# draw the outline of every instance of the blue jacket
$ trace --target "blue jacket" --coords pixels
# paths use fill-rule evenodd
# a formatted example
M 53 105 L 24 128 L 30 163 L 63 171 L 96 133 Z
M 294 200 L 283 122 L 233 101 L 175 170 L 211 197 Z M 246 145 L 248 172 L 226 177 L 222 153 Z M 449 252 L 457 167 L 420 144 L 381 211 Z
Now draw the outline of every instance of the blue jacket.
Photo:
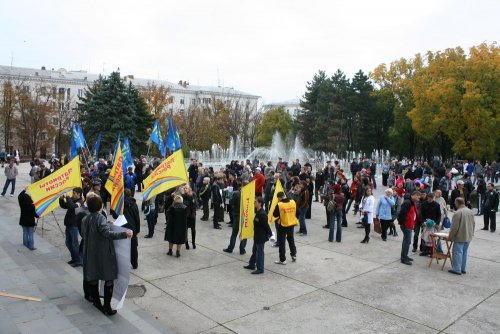
M 388 199 L 384 196 L 382 196 L 378 201 L 376 211 L 376 215 L 379 219 L 386 220 L 392 220 L 391 208 L 395 205 L 394 199 L 392 197 Z
M 124 177 L 124 187 L 128 189 L 134 189 L 136 178 L 136 177 L 135 173 L 131 174 L 127 172 Z

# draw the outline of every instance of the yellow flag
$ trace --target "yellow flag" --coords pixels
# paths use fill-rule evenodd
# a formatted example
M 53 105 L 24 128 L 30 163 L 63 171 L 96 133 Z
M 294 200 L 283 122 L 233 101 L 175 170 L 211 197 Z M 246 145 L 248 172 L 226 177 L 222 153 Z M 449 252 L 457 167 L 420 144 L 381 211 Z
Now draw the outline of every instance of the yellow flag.
M 273 217 L 273 214 L 278 202 L 277 193 L 281 192 L 285 193 L 282 185 L 280 179 L 277 179 L 277 181 L 275 187 L 274 193 L 271 204 L 270 209 L 268 213 L 268 223 L 271 224 L 278 218 Z M 285 196 L 286 198 L 286 193 Z
M 241 189 L 240 206 L 239 225 L 240 239 L 251 239 L 254 235 L 254 225 L 253 225 L 255 214 L 255 208 L 254 204 L 255 200 L 255 181 L 252 181 Z
M 184 158 L 182 150 L 178 150 L 168 157 L 159 165 L 152 172 L 143 182 L 144 186 L 143 201 L 149 200 L 153 196 L 172 188 L 189 182 L 188 176 L 184 162 Z
M 27 187 L 27 189 L 33 201 L 38 216 L 42 217 L 49 213 L 59 206 L 59 202 L 58 200 L 61 195 L 71 192 L 75 187 L 82 187 L 80 167 L 80 161 L 78 155 L 74 159 L 50 175 Z
M 115 213 L 119 215 L 123 214 L 124 196 L 124 187 L 123 164 L 123 158 L 121 150 L 121 146 L 119 143 L 116 151 L 114 163 L 105 186 L 108 191 L 111 195 L 110 209 L 112 209 Z M 108 186 L 111 184 L 111 187 Z M 111 191 L 108 189 L 111 188 Z

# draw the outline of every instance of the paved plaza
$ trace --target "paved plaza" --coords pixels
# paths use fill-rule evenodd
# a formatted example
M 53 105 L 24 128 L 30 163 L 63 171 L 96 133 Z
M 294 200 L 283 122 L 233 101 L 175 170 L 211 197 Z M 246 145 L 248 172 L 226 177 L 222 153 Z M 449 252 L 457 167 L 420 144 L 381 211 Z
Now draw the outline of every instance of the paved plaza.
M 325 223 L 324 206 L 313 202 L 312 219 L 307 220 L 308 236 L 296 236 L 297 262 L 282 266 L 274 264 L 278 250 L 266 244 L 265 275 L 252 275 L 244 268 L 250 256 L 252 241 L 247 245 L 247 254 L 240 255 L 236 246 L 234 254 L 227 254 L 222 251 L 228 244 L 231 229 L 224 224 L 222 230 L 213 230 L 211 221 L 202 222 L 198 211 L 196 250 L 181 250 L 181 258 L 166 256 L 167 244 L 163 239 L 165 216 L 160 214 L 154 238 L 144 239 L 147 229 L 143 214 L 139 246 L 139 268 L 132 271 L 130 284 L 146 287 L 144 296 L 127 298 L 124 308 L 111 318 L 102 315 L 83 299 L 81 268 L 75 269 L 65 263 L 71 258 L 52 213 L 44 218 L 44 239 L 39 225 L 35 239 L 36 250 L 31 252 L 22 245 L 22 228 L 18 226 L 19 210 L 16 196 L 29 181 L 28 164 L 21 164 L 15 197 L 0 197 L 0 291 L 41 298 L 41 303 L 0 297 L 0 333 L 300 333 L 500 333 L 500 234 L 482 230 L 482 217 L 476 217 L 476 234 L 469 249 L 469 263 L 466 275 L 456 276 L 446 272 L 451 266 L 447 263 L 444 271 L 435 263 L 429 268 L 429 258 L 413 254 L 414 264 L 408 267 L 399 262 L 402 236 L 389 237 L 386 243 L 373 231 L 369 244 L 361 244 L 365 229 L 357 229 L 352 211 L 348 215 L 349 227 L 343 229 L 342 243 L 327 242 L 328 231 L 322 228 Z M 54 214 L 64 232 L 63 219 L 65 210 L 57 209 Z M 377 199 L 384 191 L 379 187 L 374 193 Z M 0 187 L 5 179 L 2 171 L 0 179 Z

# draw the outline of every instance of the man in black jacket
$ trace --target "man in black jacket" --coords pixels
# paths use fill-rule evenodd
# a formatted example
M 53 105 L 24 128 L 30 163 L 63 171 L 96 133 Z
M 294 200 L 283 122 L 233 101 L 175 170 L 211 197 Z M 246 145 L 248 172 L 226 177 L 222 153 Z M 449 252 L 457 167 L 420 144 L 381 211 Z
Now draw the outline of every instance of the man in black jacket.
M 488 183 L 487 190 L 483 206 L 484 224 L 483 230 L 488 230 L 488 227 L 492 233 L 496 231 L 496 214 L 498 210 L 499 202 L 499 194 L 495 191 L 493 183 Z
M 60 207 L 67 210 L 64 219 L 64 225 L 66 226 L 65 233 L 66 238 L 65 243 L 71 255 L 71 260 L 67 263 L 74 267 L 82 266 L 82 258 L 80 254 L 79 249 L 78 235 L 79 233 L 76 221 L 75 209 L 83 205 L 82 194 L 82 189 L 78 187 L 73 189 L 73 194 L 71 198 L 67 195 L 60 196 L 59 201 Z
M 214 208 L 213 219 L 213 229 L 221 229 L 221 225 L 219 223 L 221 216 L 223 217 L 223 204 L 224 206 L 223 189 L 223 179 L 221 174 L 217 174 L 216 180 L 213 184 L 211 189 L 212 197 L 212 203 Z
M 420 209 L 422 220 L 425 222 L 428 218 L 434 221 L 436 225 L 439 225 L 441 221 L 441 208 L 439 204 L 434 200 L 434 194 L 429 192 L 426 196 L 426 201 L 421 204 L 421 209 Z M 421 247 L 421 251 L 420 255 L 423 256 L 430 255 L 426 253 L 426 248 Z M 441 250 L 440 243 L 438 246 L 438 250 Z M 426 244 L 422 239 L 421 244 Z
M 137 269 L 138 265 L 138 241 L 137 236 L 140 232 L 140 219 L 139 210 L 135 199 L 132 195 L 132 191 L 129 189 L 124 189 L 124 197 L 125 195 L 124 203 L 123 214 L 127 222 L 123 227 L 132 230 L 133 234 L 131 241 L 131 264 L 133 269 Z M 114 211 L 110 211 L 114 219 L 118 218 L 118 215 Z
M 222 251 L 229 253 L 233 253 L 232 252 L 235 246 L 236 240 L 237 235 L 238 237 L 240 221 L 239 223 L 240 209 L 241 187 L 246 185 L 250 182 L 247 180 L 242 181 L 241 177 L 237 177 L 235 184 L 235 188 L 231 200 L 231 205 L 232 211 L 231 213 L 233 217 L 232 234 L 231 234 L 229 246 Z M 246 253 L 245 246 L 246 248 L 247 240 L 245 239 L 241 240 L 239 247 L 241 256 Z
M 255 270 L 250 273 L 255 274 L 260 274 L 264 273 L 264 246 L 266 241 L 271 237 L 272 233 L 268 221 L 268 217 L 264 209 L 263 210 L 264 201 L 262 197 L 257 197 L 255 200 L 255 211 L 254 226 L 254 242 L 252 250 L 252 255 L 247 266 L 243 267 L 246 269 Z

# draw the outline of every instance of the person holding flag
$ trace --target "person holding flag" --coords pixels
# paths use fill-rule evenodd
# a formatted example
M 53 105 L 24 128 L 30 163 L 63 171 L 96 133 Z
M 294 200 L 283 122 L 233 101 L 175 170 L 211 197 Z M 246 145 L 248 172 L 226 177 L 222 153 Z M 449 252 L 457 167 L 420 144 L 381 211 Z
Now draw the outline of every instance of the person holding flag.
M 266 241 L 268 241 L 272 234 L 272 232 L 268 223 L 268 217 L 266 212 L 263 207 L 264 205 L 264 199 L 261 197 L 256 197 L 254 205 L 255 205 L 255 215 L 253 223 L 254 227 L 254 243 L 252 249 L 252 254 L 248 266 L 243 267 L 246 269 L 255 270 L 250 273 L 253 274 L 264 274 L 264 246 Z
M 248 180 L 242 180 L 241 177 L 237 177 L 235 181 L 235 186 L 231 200 L 231 212 L 233 219 L 232 232 L 230 238 L 230 242 L 227 248 L 222 250 L 227 253 L 232 253 L 235 246 L 236 241 L 239 231 L 240 211 L 241 189 L 242 186 L 246 186 L 249 182 Z M 240 240 L 239 249 L 241 255 L 244 255 L 246 252 L 245 248 L 247 243 L 247 239 Z

